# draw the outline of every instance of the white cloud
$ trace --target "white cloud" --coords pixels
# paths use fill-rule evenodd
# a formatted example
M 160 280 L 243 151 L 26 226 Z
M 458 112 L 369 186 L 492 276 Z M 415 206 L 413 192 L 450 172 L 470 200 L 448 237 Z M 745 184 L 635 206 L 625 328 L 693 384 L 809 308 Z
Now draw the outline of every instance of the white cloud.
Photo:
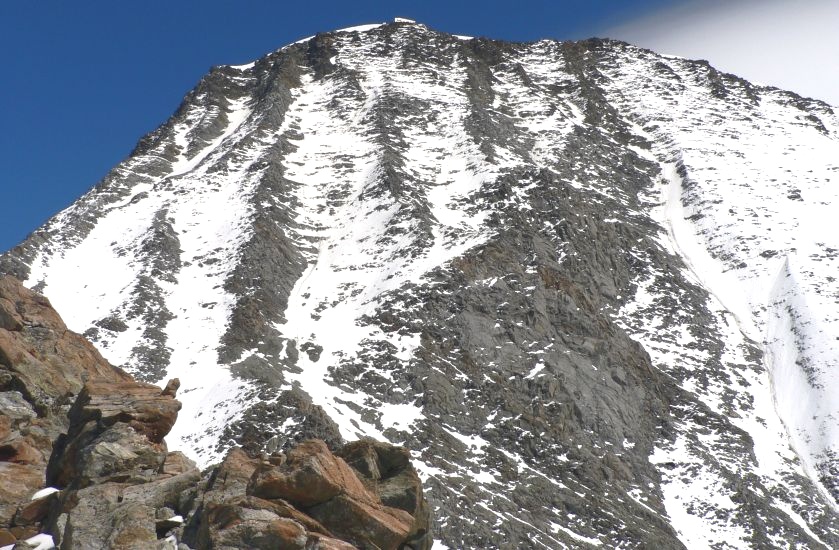
M 835 0 L 737 0 L 731 1 L 705 0 L 692 2 L 657 12 L 606 30 L 599 34 L 623 40 L 664 53 L 699 59 L 706 59 L 718 69 L 736 74 L 753 82 L 772 85 L 839 106 L 839 1 Z

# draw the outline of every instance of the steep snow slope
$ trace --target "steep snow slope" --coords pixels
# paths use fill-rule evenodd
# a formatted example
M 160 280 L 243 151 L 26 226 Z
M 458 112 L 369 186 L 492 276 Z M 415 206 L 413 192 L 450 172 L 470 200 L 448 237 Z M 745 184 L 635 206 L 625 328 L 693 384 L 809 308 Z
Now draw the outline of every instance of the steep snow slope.
M 182 107 L 91 191 L 0 260 L 0 271 L 14 273 L 50 296 L 71 327 L 95 339 L 108 359 L 151 381 L 181 378 L 182 418 L 169 443 L 208 464 L 232 443 L 270 451 L 304 436 L 331 441 L 369 435 L 411 447 L 439 519 L 434 537 L 449 547 L 681 548 L 839 547 L 834 483 L 837 350 L 836 241 L 830 230 L 839 121 L 826 105 L 722 75 L 703 63 L 667 58 L 614 41 L 515 44 L 441 34 L 410 21 L 324 33 L 283 48 L 249 65 L 215 68 L 185 99 Z
M 759 474 L 778 481 L 795 472 L 787 467 L 793 450 L 801 461 L 800 471 L 815 481 L 835 509 L 836 489 L 836 426 L 839 341 L 835 277 L 839 246 L 831 216 L 839 196 L 832 181 L 839 170 L 836 153 L 839 124 L 830 109 L 776 90 L 758 90 L 744 81 L 717 75 L 709 67 L 679 59 L 663 58 L 631 50 L 605 72 L 610 77 L 609 98 L 653 145 L 647 156 L 661 166 L 659 209 L 656 218 L 667 231 L 667 244 L 684 259 L 690 278 L 711 293 L 710 307 L 719 311 L 717 320 L 730 361 L 743 362 L 735 350 L 749 344 L 761 348 L 765 373 L 746 378 L 752 402 L 734 423 L 754 438 Z M 725 408 L 723 393 L 731 387 L 729 381 L 697 391 L 698 373 L 706 374 L 698 361 L 693 374 L 681 386 L 702 396 L 712 409 Z M 667 512 L 682 515 L 695 498 L 681 477 L 673 476 L 673 495 Z M 683 539 L 689 547 L 707 541 L 706 525 L 687 520 Z M 647 347 L 662 366 L 678 361 L 672 352 Z M 680 357 L 692 337 L 684 335 L 676 340 Z M 629 76 L 641 72 L 652 75 L 640 85 Z M 676 448 L 656 451 L 662 457 L 687 451 Z M 717 542 L 731 542 L 731 533 L 723 531 Z M 797 523 L 806 524 L 794 511 L 787 510 Z M 785 431 L 789 435 L 791 449 L 782 443 Z M 713 94 L 697 93 L 710 83 Z M 830 546 L 812 535 L 824 547 Z

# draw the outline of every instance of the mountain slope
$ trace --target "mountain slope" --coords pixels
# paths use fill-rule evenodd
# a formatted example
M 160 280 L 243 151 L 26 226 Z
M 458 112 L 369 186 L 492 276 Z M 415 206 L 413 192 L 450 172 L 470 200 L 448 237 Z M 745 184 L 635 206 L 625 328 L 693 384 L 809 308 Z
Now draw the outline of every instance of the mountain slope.
M 829 230 L 839 123 L 829 106 L 719 73 L 702 62 L 668 58 L 615 41 L 511 43 L 446 35 L 406 21 L 325 33 L 288 46 L 246 66 L 214 68 L 188 96 L 178 111 L 91 191 L 0 259 L 0 269 L 49 294 L 70 327 L 97 341 L 106 357 L 147 381 L 181 378 L 182 418 L 169 443 L 207 464 L 236 441 L 253 449 L 287 447 L 293 439 L 314 435 L 333 443 L 367 434 L 411 447 L 437 517 L 436 538 L 449 547 L 839 547 L 835 483 L 835 384 L 837 301 L 832 286 L 839 244 Z

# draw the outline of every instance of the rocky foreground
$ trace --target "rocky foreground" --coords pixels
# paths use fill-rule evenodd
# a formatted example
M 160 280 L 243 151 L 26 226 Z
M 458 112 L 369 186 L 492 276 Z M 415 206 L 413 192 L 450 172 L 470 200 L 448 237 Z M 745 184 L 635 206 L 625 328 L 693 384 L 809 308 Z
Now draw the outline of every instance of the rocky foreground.
M 68 330 L 47 299 L 23 287 L 15 278 L 4 277 L 0 279 L 0 547 L 82 549 L 100 548 L 131 549 L 275 548 L 302 549 L 401 548 L 430 549 L 429 510 L 407 449 L 366 439 L 331 449 L 321 440 L 308 440 L 285 452 L 253 456 L 236 447 L 219 464 L 202 472 L 181 452 L 169 452 L 164 439 L 176 421 L 180 404 L 175 398 L 179 383 L 175 378 L 164 389 L 138 381 L 108 363 L 86 339 Z

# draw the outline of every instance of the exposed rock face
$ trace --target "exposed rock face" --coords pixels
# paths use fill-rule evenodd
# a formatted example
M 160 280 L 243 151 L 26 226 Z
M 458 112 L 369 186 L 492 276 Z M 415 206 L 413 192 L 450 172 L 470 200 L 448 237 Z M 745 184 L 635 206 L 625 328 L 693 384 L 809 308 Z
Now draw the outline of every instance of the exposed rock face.
M 182 522 L 167 523 L 170 517 L 189 511 L 189 501 L 182 498 L 200 480 L 200 473 L 194 463 L 178 452 L 168 453 L 164 439 L 175 422 L 180 404 L 175 398 L 176 381 L 167 385 L 163 390 L 156 386 L 127 380 L 94 380 L 84 385 L 69 412 L 69 428 L 56 441 L 46 472 L 47 484 L 62 489 L 43 525 L 63 549 L 116 548 L 134 549 L 167 548 L 173 547 L 166 535 Z
M 308 440 L 284 454 L 257 459 L 234 447 L 203 483 L 195 463 L 179 452 L 168 452 L 164 438 L 175 424 L 180 404 L 175 398 L 180 381 L 173 379 L 162 388 L 135 380 L 107 364 L 83 338 L 66 330 L 47 300 L 7 277 L 0 280 L 0 340 L 3 344 L 3 373 L 11 387 L 21 388 L 28 397 L 38 390 L 39 401 L 30 400 L 17 390 L 0 392 L 0 543 L 25 548 L 24 540 L 41 532 L 49 533 L 61 550 L 117 549 L 137 550 L 186 548 L 179 540 L 187 540 L 193 549 L 354 549 L 430 548 L 428 507 L 422 506 L 422 488 L 408 460 L 380 460 L 375 452 L 365 454 L 364 475 L 330 452 L 324 441 Z M 381 470 L 406 481 L 402 486 L 410 498 L 390 502 L 377 487 Z M 408 457 L 407 451 L 382 443 L 364 442 L 362 446 L 378 449 L 382 457 Z M 55 489 L 30 500 L 45 484 Z M 31 355 L 51 347 L 52 354 Z M 356 456 L 350 445 L 342 452 Z
M 30 497 L 46 485 L 45 472 L 56 441 L 69 427 L 68 411 L 86 381 L 117 384 L 130 382 L 130 376 L 107 363 L 89 342 L 67 328 L 46 298 L 25 288 L 14 277 L 0 277 L 0 534 L 23 539 L 36 533 L 36 527 L 45 516 L 54 495 L 30 502 Z
M 439 540 L 450 548 L 606 547 L 693 548 L 839 547 L 839 428 L 839 303 L 834 292 L 839 256 L 836 222 L 839 120 L 833 107 L 719 72 L 704 62 L 662 56 L 615 40 L 515 43 L 447 35 L 418 24 L 399 23 L 324 33 L 273 52 L 249 65 L 213 68 L 170 118 L 90 192 L 0 259 L 0 272 L 16 273 L 66 306 L 72 328 L 90 334 L 110 360 L 150 383 L 180 378 L 181 418 L 168 437 L 205 467 L 239 444 L 250 454 L 287 450 L 303 439 L 321 438 L 335 455 L 346 440 L 369 436 L 405 445 L 423 480 Z M 370 449 L 345 458 L 372 476 L 364 485 L 390 509 L 411 501 L 411 481 L 369 468 Z M 230 525 L 266 525 L 303 540 L 271 506 L 251 500 Z M 278 469 L 260 473 L 293 488 L 291 473 Z M 162 455 L 150 446 L 137 465 L 150 469 Z M 107 449 L 114 431 L 96 432 L 100 449 Z M 368 505 L 358 498 L 342 508 L 349 515 Z M 235 539 L 250 529 L 215 530 Z M 338 496 L 316 506 L 332 506 L 348 497 Z M 22 324 L 5 314 L 4 327 Z M 32 456 L 24 446 L 8 453 Z
M 199 500 L 198 509 L 186 529 L 185 541 L 197 548 L 233 547 L 238 548 L 367 548 L 428 550 L 432 540 L 428 533 L 429 511 L 423 502 L 421 484 L 409 461 L 390 465 L 391 478 L 404 478 L 406 494 L 414 491 L 412 499 L 388 502 L 376 490 L 377 480 L 349 466 L 339 455 L 352 451 L 352 443 L 334 455 L 321 440 L 307 440 L 286 452 L 259 459 L 251 458 L 242 450 L 234 448 L 212 473 Z M 359 444 L 366 446 L 377 445 L 383 455 L 406 456 L 408 451 L 386 444 L 366 441 Z M 381 462 L 373 455 L 375 469 Z

